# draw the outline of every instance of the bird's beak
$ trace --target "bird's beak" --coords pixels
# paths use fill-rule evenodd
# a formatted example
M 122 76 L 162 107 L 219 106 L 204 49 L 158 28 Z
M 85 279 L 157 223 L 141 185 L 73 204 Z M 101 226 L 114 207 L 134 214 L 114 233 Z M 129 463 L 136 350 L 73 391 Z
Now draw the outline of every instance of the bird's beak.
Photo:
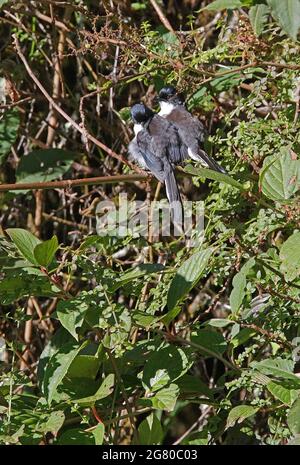
M 160 103 L 160 98 L 157 96 L 155 96 L 153 100 L 153 102 L 156 106 L 157 105 Z

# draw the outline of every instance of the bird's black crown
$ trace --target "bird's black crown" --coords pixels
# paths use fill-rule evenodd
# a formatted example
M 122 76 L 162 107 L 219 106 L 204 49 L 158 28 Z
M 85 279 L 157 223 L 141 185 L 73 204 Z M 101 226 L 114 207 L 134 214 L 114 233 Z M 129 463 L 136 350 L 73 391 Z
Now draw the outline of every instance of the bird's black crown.
M 161 101 L 170 102 L 176 106 L 184 105 L 184 97 L 182 94 L 178 93 L 175 87 L 171 86 L 164 86 L 160 91 L 158 97 L 158 101 Z
M 145 123 L 151 119 L 154 115 L 153 111 L 142 103 L 138 103 L 140 104 L 136 104 L 131 107 L 131 113 L 132 119 L 134 123 L 141 124 Z
M 162 88 L 159 93 L 159 100 L 163 100 L 166 101 L 173 97 L 177 94 L 176 88 L 172 86 L 166 86 Z

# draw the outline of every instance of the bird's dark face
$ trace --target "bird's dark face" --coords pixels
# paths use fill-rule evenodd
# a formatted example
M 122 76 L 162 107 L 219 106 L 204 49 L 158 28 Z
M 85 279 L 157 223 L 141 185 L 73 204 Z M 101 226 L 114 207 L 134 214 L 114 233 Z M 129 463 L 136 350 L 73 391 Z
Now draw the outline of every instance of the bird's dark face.
M 132 119 L 135 124 L 142 124 L 142 125 L 148 122 L 154 115 L 154 114 L 151 109 L 150 109 L 146 106 L 144 104 L 140 103 L 141 104 L 136 104 L 131 107 L 131 115 Z
M 158 97 L 158 101 L 161 102 L 165 102 L 173 104 L 175 106 L 184 104 L 184 99 L 182 95 L 178 93 L 177 92 L 175 87 L 171 86 L 164 86 L 160 91 Z

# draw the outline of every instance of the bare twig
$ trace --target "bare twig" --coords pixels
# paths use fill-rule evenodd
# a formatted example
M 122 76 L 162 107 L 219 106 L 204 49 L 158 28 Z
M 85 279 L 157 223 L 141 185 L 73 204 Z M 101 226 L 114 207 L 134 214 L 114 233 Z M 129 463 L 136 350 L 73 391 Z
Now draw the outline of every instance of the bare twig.
M 122 156 L 118 154 L 109 148 L 90 134 L 85 132 L 83 128 L 70 117 L 53 99 L 49 94 L 35 75 L 32 71 L 23 53 L 22 53 L 19 41 L 16 35 L 13 35 L 15 47 L 18 54 L 25 67 L 27 72 L 36 85 L 44 95 L 50 103 L 55 110 L 59 113 L 80 133 L 85 136 L 101 149 L 114 158 L 131 167 L 137 172 L 141 173 L 141 170 L 132 164 Z
M 128 175 L 107 176 L 88 178 L 79 179 L 71 180 L 53 181 L 45 182 L 27 183 L 7 184 L 0 184 L 0 192 L 4 192 L 14 190 L 32 190 L 37 189 L 41 190 L 58 188 L 69 189 L 76 186 L 81 186 L 97 184 L 110 184 L 122 182 L 129 183 L 137 181 L 142 181 L 147 180 L 147 176 L 136 174 Z
M 170 23 L 155 0 L 150 0 L 151 5 L 152 5 L 156 12 L 160 20 L 165 27 L 166 29 L 175 34 L 175 32 Z

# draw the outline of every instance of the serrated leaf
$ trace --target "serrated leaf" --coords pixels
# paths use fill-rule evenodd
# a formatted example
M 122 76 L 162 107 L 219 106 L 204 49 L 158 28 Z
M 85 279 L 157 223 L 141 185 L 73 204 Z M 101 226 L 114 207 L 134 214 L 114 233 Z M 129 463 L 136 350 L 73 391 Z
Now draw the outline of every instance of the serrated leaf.
M 52 238 L 46 241 L 40 243 L 35 246 L 34 251 L 34 256 L 39 265 L 44 267 L 47 268 L 51 263 L 58 248 L 58 240 L 56 235 L 55 234 Z
M 37 245 L 41 243 L 41 241 L 31 233 L 23 229 L 19 228 L 13 228 L 11 229 L 7 229 L 6 231 L 22 255 L 24 257 L 31 263 L 35 265 L 39 265 L 39 264 L 34 255 L 34 250 Z
M 156 413 L 151 413 L 146 419 L 142 421 L 138 428 L 139 438 L 139 444 L 144 445 L 156 445 L 161 444 L 164 435 L 162 427 L 160 422 L 155 414 Z
M 281 261 L 280 271 L 284 274 L 286 281 L 292 281 L 300 275 L 300 232 L 296 232 L 289 237 L 283 244 L 281 247 L 279 256 Z
M 213 248 L 208 248 L 194 254 L 183 263 L 177 271 L 175 276 L 172 281 L 168 293 L 167 302 L 168 308 L 170 311 L 176 306 L 177 302 L 184 298 L 187 293 L 194 287 L 200 278 L 205 269 L 210 257 L 213 252 Z
M 255 414 L 259 409 L 258 407 L 254 407 L 250 405 L 239 405 L 241 406 L 234 407 L 230 412 L 228 416 L 226 425 L 226 429 L 235 425 L 236 422 L 241 423 L 247 418 Z
M 300 25 L 300 0 L 266 0 L 271 9 L 271 13 L 274 18 L 279 24 L 286 34 L 290 36 L 292 39 L 296 40 Z
M 269 9 L 267 5 L 263 4 L 259 4 L 251 7 L 249 11 L 249 18 L 254 32 L 258 37 L 263 32 L 264 24 L 265 24 L 267 20 L 267 16 L 270 10 Z

